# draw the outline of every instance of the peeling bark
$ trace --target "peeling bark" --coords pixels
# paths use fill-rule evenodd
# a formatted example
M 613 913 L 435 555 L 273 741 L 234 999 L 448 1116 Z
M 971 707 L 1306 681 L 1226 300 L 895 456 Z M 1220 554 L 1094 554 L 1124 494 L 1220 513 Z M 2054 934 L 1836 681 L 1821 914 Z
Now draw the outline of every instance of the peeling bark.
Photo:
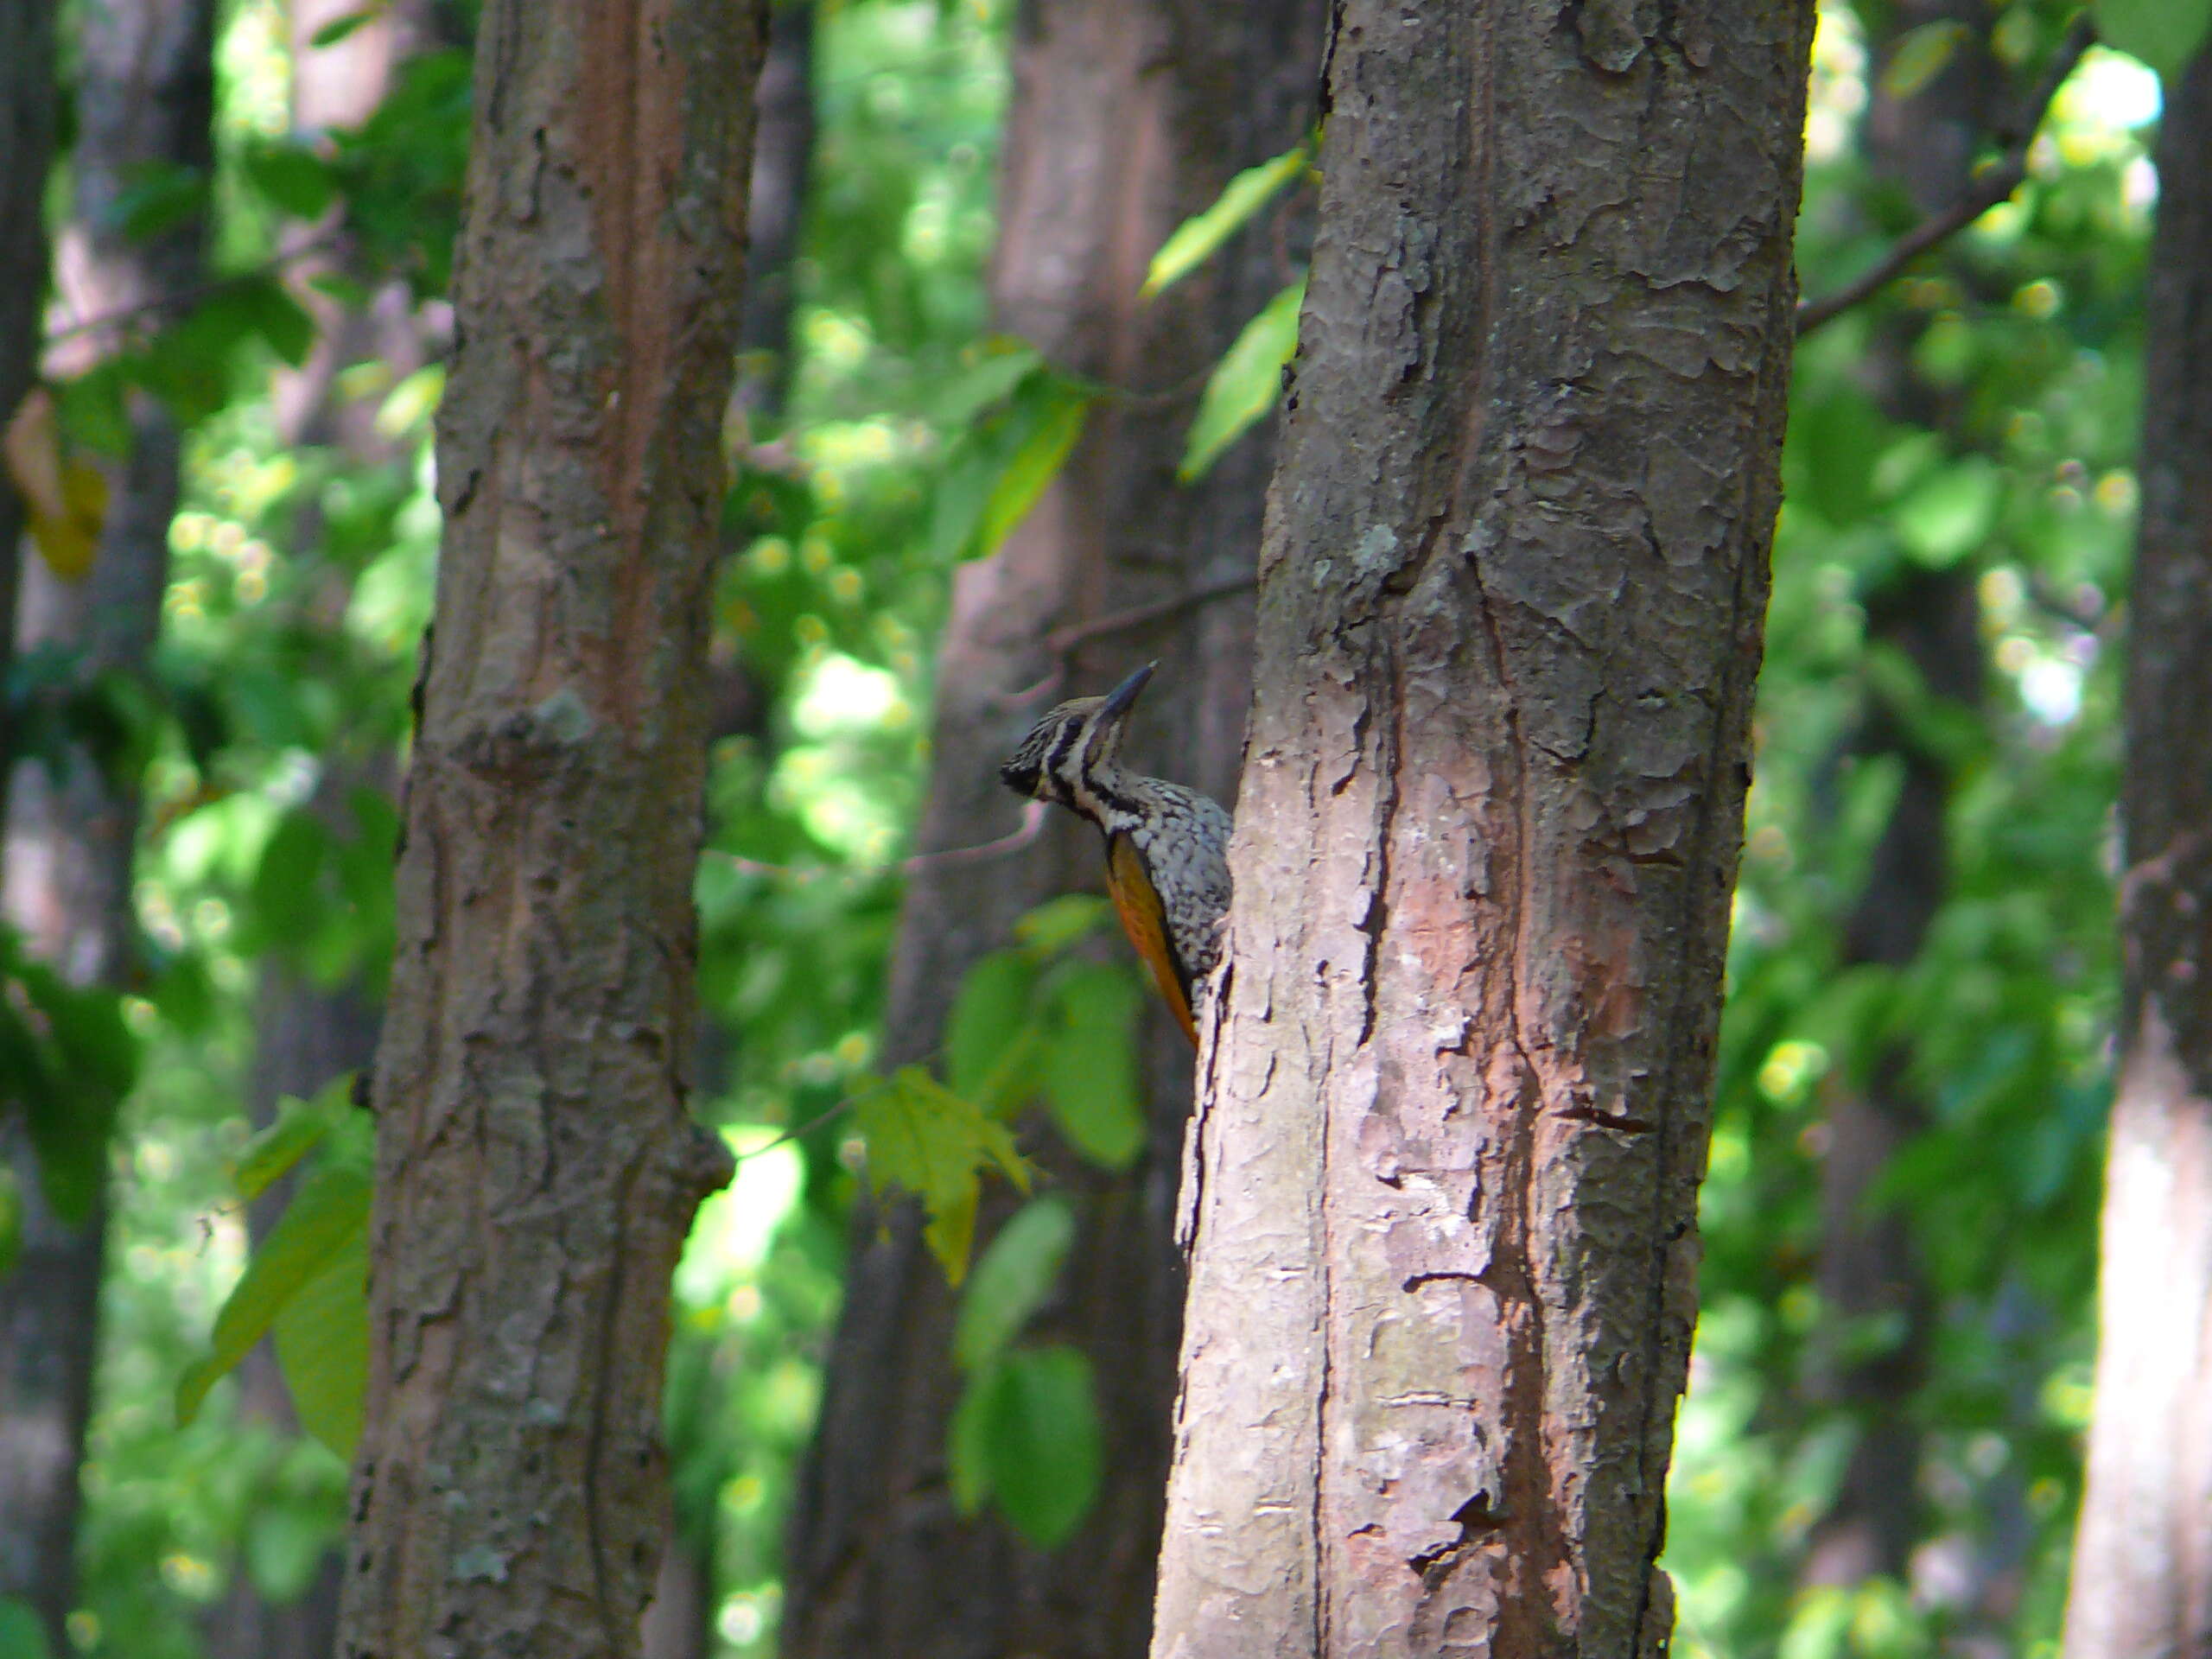
M 2160 198 L 2147 284 L 2145 427 L 2139 467 L 2142 493 L 2124 708 L 2121 1051 L 2106 1173 L 2094 1410 L 2063 1649 L 2069 1659 L 2128 1659 L 2212 1652 L 2212 732 L 2203 715 L 2212 689 L 2212 52 L 2201 52 L 2168 99 L 2158 147 Z
M 702 820 L 708 601 L 724 474 L 719 428 L 732 379 L 762 7 L 747 0 L 495 1 L 480 24 L 471 164 L 456 281 L 458 349 L 438 427 L 438 475 L 447 526 L 397 874 L 399 942 L 372 1096 L 379 1117 L 372 1265 L 368 1422 L 358 1459 L 340 1643 L 349 1656 L 512 1652 L 548 1659 L 632 1654 L 670 1519 L 658 1421 L 671 1273 L 697 1201 L 728 1178 L 728 1154 L 684 1114 L 695 1026 L 693 875 Z
M 1720 0 L 1669 9 L 1528 0 L 1423 9 L 1344 0 L 1331 53 L 1320 227 L 1261 566 L 1255 700 L 1235 842 L 1231 951 L 1209 1033 L 1183 1200 L 1196 1240 L 1154 1653 L 1172 1659 L 1289 1655 L 1655 1655 L 1671 1633 L 1671 1590 L 1659 1571 L 1664 1474 L 1694 1308 L 1694 1217 L 1774 514 L 1794 295 L 1789 258 L 1812 9 Z
M 1183 0 L 1038 0 L 1020 17 L 992 288 L 999 327 L 1031 340 L 1059 368 L 1168 396 L 1099 404 L 1067 467 L 998 555 L 959 571 L 938 663 L 933 780 L 916 841 L 923 852 L 985 842 L 1012 827 L 1018 808 L 996 769 L 1054 697 L 1104 688 L 1139 661 L 1162 664 L 1128 746 L 1147 768 L 1225 798 L 1235 777 L 1249 680 L 1249 597 L 1224 591 L 1249 575 L 1274 449 L 1262 433 L 1230 451 L 1198 487 L 1174 482 L 1197 380 L 1295 269 L 1303 229 L 1299 208 L 1239 238 L 1205 268 L 1147 303 L 1136 297 L 1148 260 L 1178 222 L 1210 205 L 1235 172 L 1288 149 L 1309 126 L 1324 11 L 1319 0 L 1255 0 L 1227 8 Z M 1039 1334 L 1077 1344 L 1093 1361 L 1104 1427 L 1107 1475 L 1097 1508 L 1072 1541 L 1050 1556 L 1027 1548 L 991 1515 L 962 1521 L 945 1487 L 944 1434 L 960 1383 L 948 1355 L 954 1302 L 908 1209 L 861 1217 L 816 1441 L 803 1471 L 792 1521 L 782 1649 L 786 1657 L 1131 1659 L 1147 1648 L 1184 1280 L 1171 1237 L 1175 1162 L 1190 1099 L 1191 1051 L 1170 1017 L 1148 1004 L 1144 1046 L 1151 1145 L 1135 1170 L 1114 1178 L 1046 1149 L 1056 1182 L 1077 1198 L 1079 1232 Z M 1103 886 L 1096 836 L 1066 820 L 1014 858 L 933 865 L 909 886 L 891 981 L 885 1058 L 894 1064 L 933 1054 L 954 988 L 979 955 L 1010 942 L 1014 920 L 1054 893 Z

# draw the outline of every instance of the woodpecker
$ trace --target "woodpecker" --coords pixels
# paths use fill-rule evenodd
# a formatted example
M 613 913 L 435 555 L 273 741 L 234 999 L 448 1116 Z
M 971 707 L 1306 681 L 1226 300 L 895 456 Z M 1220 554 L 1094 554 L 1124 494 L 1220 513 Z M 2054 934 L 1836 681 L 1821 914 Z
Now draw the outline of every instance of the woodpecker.
M 1229 906 L 1231 887 L 1226 856 L 1231 816 L 1213 800 L 1183 785 L 1126 770 L 1117 760 L 1126 718 L 1157 665 L 1148 663 L 1104 696 L 1075 699 L 1058 705 L 1039 719 L 1001 771 L 1001 781 L 1018 794 L 1068 808 L 1098 828 L 1104 838 L 1109 891 L 1125 931 L 1194 1047 L 1193 986 L 1211 970 L 1219 955 L 1218 925 Z

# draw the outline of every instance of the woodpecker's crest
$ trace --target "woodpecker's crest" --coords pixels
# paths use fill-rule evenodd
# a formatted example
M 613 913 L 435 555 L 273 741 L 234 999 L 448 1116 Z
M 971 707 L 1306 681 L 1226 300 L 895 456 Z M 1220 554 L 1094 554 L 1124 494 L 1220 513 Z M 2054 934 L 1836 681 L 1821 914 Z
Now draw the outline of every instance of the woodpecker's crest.
M 1106 695 L 1061 702 L 1039 720 L 1000 773 L 1007 786 L 1021 795 L 1066 807 L 1095 824 L 1105 837 L 1109 893 L 1130 941 L 1147 963 L 1186 1033 L 1197 1041 L 1191 1000 L 1219 956 L 1218 927 L 1230 898 L 1226 855 L 1230 817 L 1216 802 L 1179 785 L 1128 771 L 1119 762 L 1119 745 L 1126 718 L 1156 665 L 1147 664 Z
M 1015 753 L 1001 768 L 1001 781 L 1019 794 L 1072 809 L 1097 823 L 1102 821 L 1095 810 L 1096 781 L 1116 772 L 1121 734 L 1128 713 L 1157 666 L 1149 663 L 1127 677 L 1106 696 L 1072 699 L 1057 705 L 1038 721 Z

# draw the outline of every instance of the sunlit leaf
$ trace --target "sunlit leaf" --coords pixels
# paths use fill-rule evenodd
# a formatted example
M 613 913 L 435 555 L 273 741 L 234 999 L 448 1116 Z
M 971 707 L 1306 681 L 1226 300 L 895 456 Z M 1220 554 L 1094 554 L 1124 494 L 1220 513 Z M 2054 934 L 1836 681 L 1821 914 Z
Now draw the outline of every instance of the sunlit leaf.
M 2212 30 L 2212 0 L 2094 0 L 2093 10 L 2101 43 L 2136 57 L 2158 73 L 2169 88 L 2173 88 Z
M 1951 62 L 1967 35 L 1967 25 L 1956 20 L 1940 20 L 1918 26 L 1901 35 L 1880 75 L 1882 89 L 1890 99 L 1902 100 L 1913 97 L 1937 76 Z
M 1242 331 L 1216 367 L 1203 394 L 1189 434 L 1177 476 L 1186 483 L 1203 477 L 1230 444 L 1273 410 L 1281 395 L 1282 370 L 1295 353 L 1304 279 L 1281 291 Z
M 1063 1197 L 1050 1195 L 1033 1200 L 1007 1222 L 977 1262 L 961 1297 L 953 1339 L 954 1357 L 964 1370 L 976 1373 L 995 1360 L 1052 1291 L 1075 1234 L 1074 1211 Z
M 349 1106 L 353 1074 L 348 1073 L 334 1079 L 311 1102 L 289 1096 L 281 1101 L 276 1120 L 249 1140 L 232 1161 L 232 1185 L 241 1198 L 252 1200 L 289 1172 L 308 1153 L 324 1142 Z
M 952 1282 L 958 1283 L 966 1269 L 982 1168 L 993 1165 L 1026 1191 L 1030 1172 L 1005 1127 L 985 1114 L 976 1103 L 946 1088 L 918 1066 L 904 1067 L 883 1085 L 863 1092 L 855 1102 L 855 1116 L 867 1144 L 871 1180 L 877 1188 L 894 1183 L 918 1196 L 931 1218 L 925 1235 Z
M 982 505 L 976 533 L 965 554 L 969 558 L 989 557 L 1033 507 L 1064 465 L 1083 430 L 1090 401 L 1087 395 L 1053 379 L 1037 396 L 1027 429 Z
M 290 1301 L 327 1274 L 344 1271 L 347 1257 L 361 1249 L 370 1210 L 372 1181 L 366 1171 L 341 1164 L 319 1169 L 296 1192 L 267 1238 L 259 1245 L 216 1319 L 207 1353 L 186 1369 L 176 1387 L 176 1414 L 181 1427 L 193 1421 L 214 1382 L 238 1364 Z
M 299 219 L 313 219 L 321 216 L 333 200 L 337 183 L 327 162 L 303 143 L 289 141 L 264 141 L 246 147 L 239 157 L 247 181 L 280 213 Z
M 1057 896 L 1026 912 L 1014 925 L 1015 938 L 1028 950 L 1039 957 L 1057 954 L 1097 931 L 1111 915 L 1110 902 L 1096 894 L 1069 893 Z
M 1154 255 L 1140 292 L 1147 297 L 1165 289 L 1199 264 L 1271 200 L 1281 188 L 1306 172 L 1310 155 L 1309 146 L 1303 143 L 1274 158 L 1236 175 L 1213 205 L 1180 224 Z
M 1954 563 L 1981 544 L 1992 529 L 2001 498 L 2002 480 L 1993 464 L 1980 456 L 1970 456 L 1936 470 L 1891 509 L 1892 516 L 1905 547 L 1920 563 L 1939 569 Z
M 1074 1147 L 1089 1160 L 1117 1172 L 1129 1167 L 1141 1153 L 1147 1138 L 1147 1125 L 1141 1103 L 1135 1033 L 1142 994 L 1124 971 L 1101 963 L 1072 963 L 1054 986 L 1054 1020 L 1045 1043 L 1039 1072 L 1056 1122 Z
M 362 1427 L 368 1358 L 367 1252 L 365 1224 L 343 1238 L 321 1267 L 277 1306 L 270 1328 L 277 1360 L 302 1426 L 343 1459 L 350 1460 Z

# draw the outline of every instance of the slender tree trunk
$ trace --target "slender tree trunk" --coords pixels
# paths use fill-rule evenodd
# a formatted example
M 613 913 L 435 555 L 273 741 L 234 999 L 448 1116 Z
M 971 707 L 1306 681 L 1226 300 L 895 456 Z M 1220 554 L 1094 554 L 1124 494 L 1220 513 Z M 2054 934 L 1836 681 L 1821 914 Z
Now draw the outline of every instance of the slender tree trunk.
M 1825 1350 L 1816 1356 L 1813 1392 L 1856 1417 L 1857 1437 L 1834 1501 L 1808 1541 L 1804 1575 L 1808 1583 L 1852 1584 L 1875 1574 L 1903 1577 L 1919 1531 L 1918 1479 L 1923 1436 L 1908 1403 L 1923 1379 L 1933 1311 L 1907 1218 L 1893 1206 L 1870 1214 L 1868 1198 L 1897 1152 L 1923 1124 L 1925 1109 L 1908 1082 L 1905 1054 L 1883 1055 L 1865 1079 L 1840 1084 L 1827 1097 L 1821 1176 L 1822 1224 L 1818 1281 L 1828 1332 L 1859 1332 L 1881 1319 L 1897 1335 L 1881 1352 L 1846 1359 Z M 1869 166 L 1928 215 L 1951 205 L 1967 185 L 1979 146 L 1997 116 L 2005 82 L 1986 46 L 1991 19 L 1982 0 L 1909 0 L 1892 12 L 1879 55 L 1884 65 L 1916 30 L 1948 22 L 1967 31 L 1942 72 L 1901 99 L 1878 73 L 1864 130 Z M 1842 961 L 1904 968 L 1913 961 L 1948 891 L 1946 828 L 1950 771 L 1891 709 L 1871 708 L 1851 751 L 1860 758 L 1893 754 L 1904 766 L 1900 792 L 1845 931 Z M 1868 637 L 1902 652 L 1931 693 L 1969 708 L 1980 702 L 1981 650 L 1975 569 L 1963 563 L 1934 571 L 1909 567 L 1864 597 Z M 1879 404 L 1894 419 L 1941 429 L 1951 412 L 1912 368 L 1913 321 L 1886 317 L 1876 330 L 1863 371 Z
M 748 204 L 748 267 L 741 327 L 738 379 L 733 401 L 749 420 L 780 418 L 789 385 L 795 264 L 810 174 L 815 130 L 812 79 L 814 9 L 811 0 L 795 0 L 771 10 L 767 49 L 758 84 L 756 134 Z M 679 1496 L 672 1533 L 642 1626 L 643 1659 L 709 1659 L 716 1652 L 721 1497 L 716 1490 L 694 1510 L 683 1503 L 684 1446 L 674 1446 Z M 725 641 L 717 641 L 709 662 L 709 738 L 764 734 L 768 697 L 750 664 Z M 721 1094 L 728 1086 L 728 1036 L 715 1021 L 704 1019 L 699 1030 L 699 1087 L 705 1095 Z M 706 1368 L 702 1388 L 717 1388 L 723 1378 L 712 1366 Z M 676 1342 L 710 1340 L 678 1330 Z M 679 1412 L 671 1391 L 671 1413 Z
M 1331 53 L 1320 226 L 1261 569 L 1255 708 L 1234 847 L 1230 952 L 1210 1026 L 1183 1202 L 1196 1238 L 1154 1651 L 1161 1656 L 1657 1655 L 1670 1637 L 1672 1592 L 1659 1570 L 1664 1479 L 1695 1307 L 1695 1210 L 1774 514 L 1794 298 L 1790 255 L 1812 8 L 1723 0 L 1691 12 L 1477 0 L 1424 9 L 1344 0 Z
M 934 775 L 918 840 L 922 851 L 976 844 L 1005 832 L 1017 810 L 995 771 L 1053 696 L 1103 689 L 1139 661 L 1162 662 L 1130 745 L 1147 768 L 1225 797 L 1235 775 L 1249 671 L 1249 601 L 1230 588 L 1249 576 L 1272 444 L 1249 440 L 1193 489 L 1173 481 L 1199 370 L 1295 272 L 1295 247 L 1260 229 L 1237 239 L 1216 263 L 1147 304 L 1136 297 L 1149 257 L 1181 219 L 1208 206 L 1235 172 L 1289 148 L 1309 124 L 1323 12 L 1319 0 L 1261 0 L 1230 9 L 1177 0 L 1039 0 L 1020 17 L 993 288 L 999 326 L 1034 342 L 1058 365 L 1123 386 L 1182 386 L 1171 398 L 1099 404 L 1067 468 L 996 557 L 960 570 L 938 664 Z M 1092 1358 L 1105 1430 L 1106 1482 L 1096 1510 L 1072 1541 L 1051 1556 L 1026 1548 L 991 1516 L 960 1520 L 945 1484 L 945 1428 L 960 1383 L 948 1357 L 952 1300 L 908 1210 L 861 1217 L 816 1441 L 803 1472 L 791 1533 L 782 1649 L 791 1659 L 1135 1656 L 1147 1646 L 1183 1280 L 1170 1235 L 1177 1153 L 1190 1097 L 1190 1050 L 1169 1019 L 1154 1008 L 1146 1017 L 1149 1152 L 1129 1174 L 1114 1178 L 1050 1154 L 1081 1216 L 1049 1330 Z M 1014 920 L 1048 896 L 1103 883 L 1096 840 L 1067 822 L 1012 858 L 932 866 L 909 887 L 893 971 L 886 1058 L 907 1062 L 935 1052 L 952 988 L 981 953 L 1009 942 Z
M 0 1592 L 24 1594 L 41 1611 L 57 1653 L 67 1651 L 64 1623 L 73 1596 L 79 1476 L 91 1402 L 105 1221 L 104 1193 L 82 1217 L 63 1217 L 45 1203 L 36 1156 L 12 1122 L 0 1128 L 24 1209 L 22 1252 L 16 1272 L 0 1285 Z M 165 166 L 204 171 L 211 167 L 213 6 L 201 0 L 121 0 L 86 10 L 79 23 L 73 217 L 57 249 L 58 286 L 68 313 L 81 318 L 144 305 L 190 287 L 201 270 L 202 227 L 196 217 L 153 238 L 130 238 L 118 222 L 118 202 L 143 168 Z M 74 983 L 124 988 L 132 969 L 137 931 L 130 890 L 139 804 L 136 779 L 117 779 L 105 757 L 78 749 L 51 766 L 22 766 L 13 780 L 6 831 L 6 907 L 35 951 Z M 58 645 L 73 653 L 79 682 L 142 679 L 149 673 L 166 585 L 168 527 L 177 500 L 180 432 L 169 413 L 142 393 L 131 399 L 129 453 L 110 470 L 108 513 L 92 567 L 80 582 L 65 583 L 35 559 L 23 569 L 16 628 L 22 643 Z M 82 341 L 78 369 L 114 346 L 96 334 Z
M 334 238 L 331 220 L 291 226 L 283 241 L 295 256 L 286 272 L 293 296 L 316 320 L 316 340 L 302 365 L 276 372 L 270 391 L 280 442 L 289 448 L 329 447 L 360 469 L 404 466 L 407 457 L 373 421 L 383 389 L 422 365 L 424 328 L 403 282 L 377 285 L 364 305 L 345 305 L 316 283 L 324 276 L 361 276 L 353 249 Z M 312 1097 L 340 1074 L 369 1069 L 377 1046 L 380 1011 L 357 977 L 331 987 L 316 983 L 279 949 L 264 962 L 255 1020 L 256 1054 L 245 1095 L 248 1115 L 257 1128 L 274 1121 L 284 1096 Z M 289 10 L 292 134 L 303 143 L 366 121 L 386 97 L 398 66 L 434 36 L 429 6 L 414 0 L 379 8 L 334 43 L 314 44 L 323 29 L 360 10 L 353 0 L 295 0 Z M 302 1593 L 287 1603 L 269 1599 L 240 1563 L 204 1627 L 209 1651 L 270 1659 L 325 1659 L 334 1652 L 344 1556 L 334 1543 Z M 302 601 L 302 624 L 319 632 L 340 628 L 352 590 L 349 571 L 322 556 L 322 516 L 310 505 L 299 514 L 293 556 L 301 569 L 317 571 Z M 390 794 L 395 763 L 343 737 L 325 760 L 316 804 L 335 836 L 358 833 L 346 801 L 357 786 Z M 264 1341 L 238 1368 L 241 1414 L 296 1434 L 300 1427 L 271 1345 Z M 286 1179 L 247 1208 L 248 1230 L 257 1247 L 283 1212 L 294 1182 Z M 349 397 L 341 391 L 339 371 L 360 362 L 381 363 L 385 372 L 376 394 Z
M 3 430 L 35 380 L 48 274 L 48 250 L 42 212 L 55 127 L 54 6 L 50 0 L 22 0 L 0 9 L 0 150 L 11 159 L 0 174 L 0 430 Z M 11 482 L 0 467 L 0 688 L 7 683 L 15 637 L 15 615 L 25 511 Z M 4 819 L 11 737 L 0 721 L 0 821 Z M 19 1581 L 13 1567 L 0 1562 L 0 1593 L 14 1593 Z
M 693 877 L 702 814 L 707 606 L 724 476 L 719 437 L 737 334 L 753 110 L 766 16 L 746 0 L 494 0 L 480 22 L 472 156 L 456 281 L 458 348 L 439 425 L 438 480 L 447 526 L 397 876 L 399 940 L 372 1094 L 378 1120 L 367 1423 L 359 1455 L 341 1639 L 348 1656 L 516 1652 L 547 1659 L 632 1655 L 670 1519 L 658 1421 L 671 1273 L 698 1199 L 728 1178 L 728 1154 L 686 1116 L 695 1022 Z
M 2212 692 L 2212 52 L 2201 52 L 2169 97 L 2159 140 L 2159 213 L 2148 277 L 2145 420 L 2139 468 L 2142 498 L 2125 705 L 2126 752 L 2121 798 L 2126 872 L 2121 882 L 2122 1003 L 2101 1236 L 2101 1332 L 2084 1503 L 2076 1541 L 2064 1640 L 2066 1659 L 2142 1659 L 2212 1652 L 2212 731 L 2203 715 Z

